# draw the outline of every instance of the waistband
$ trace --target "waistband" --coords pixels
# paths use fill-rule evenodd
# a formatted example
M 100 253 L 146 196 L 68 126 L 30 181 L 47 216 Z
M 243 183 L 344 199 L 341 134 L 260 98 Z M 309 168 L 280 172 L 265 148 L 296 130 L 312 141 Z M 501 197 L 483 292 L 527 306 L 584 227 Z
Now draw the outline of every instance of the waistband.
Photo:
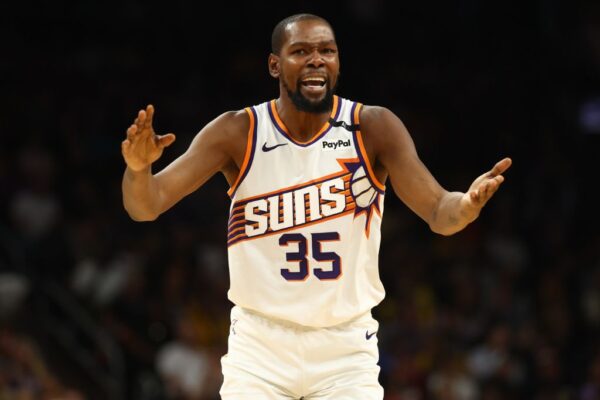
M 337 329 L 342 329 L 356 323 L 364 322 L 373 320 L 372 314 L 370 310 L 362 313 L 344 322 L 335 325 L 319 327 L 302 325 L 286 320 L 272 317 L 254 310 L 238 306 L 234 306 L 231 311 L 232 320 L 233 319 L 241 315 L 251 318 L 257 322 L 263 324 L 273 327 L 274 326 L 283 327 L 300 331 L 308 331 L 328 329 L 334 330 Z

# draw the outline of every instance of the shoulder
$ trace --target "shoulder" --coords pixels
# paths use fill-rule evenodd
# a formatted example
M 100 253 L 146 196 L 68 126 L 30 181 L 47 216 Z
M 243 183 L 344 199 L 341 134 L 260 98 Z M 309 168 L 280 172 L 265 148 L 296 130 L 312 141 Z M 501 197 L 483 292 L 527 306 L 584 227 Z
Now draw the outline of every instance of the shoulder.
M 221 114 L 208 124 L 207 127 L 216 128 L 224 134 L 245 134 L 248 132 L 250 125 L 250 117 L 248 112 L 244 109 L 240 110 L 228 111 Z
M 195 141 L 204 142 L 208 142 L 221 145 L 226 145 L 231 142 L 236 142 L 247 137 L 250 126 L 250 117 L 246 109 L 231 111 L 225 112 L 216 117 L 201 129 L 196 136 Z
M 249 122 L 249 115 L 245 108 L 240 110 L 226 111 L 216 118 L 233 124 L 238 123 Z
M 401 122 L 399 118 L 390 110 L 386 107 L 374 105 L 364 105 L 360 111 L 360 120 L 361 130 L 365 131 L 365 128 L 380 127 L 399 122 Z
M 394 144 L 397 144 L 409 138 L 409 134 L 405 126 L 399 117 L 393 112 L 385 107 L 373 105 L 366 105 L 361 108 L 360 115 L 360 129 L 365 141 L 369 143 L 375 150 L 383 150 Z

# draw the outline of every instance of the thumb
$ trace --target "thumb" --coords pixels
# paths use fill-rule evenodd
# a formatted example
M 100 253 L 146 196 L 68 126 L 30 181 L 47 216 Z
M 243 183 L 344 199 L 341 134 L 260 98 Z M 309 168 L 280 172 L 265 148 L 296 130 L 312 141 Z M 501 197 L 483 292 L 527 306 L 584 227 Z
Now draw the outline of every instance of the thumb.
M 158 143 L 161 148 L 164 148 L 169 146 L 176 140 L 176 136 L 172 133 L 169 133 L 169 134 L 158 136 Z
M 121 142 L 121 152 L 124 157 L 127 153 L 129 153 L 131 146 L 131 141 L 128 139 L 126 139 Z

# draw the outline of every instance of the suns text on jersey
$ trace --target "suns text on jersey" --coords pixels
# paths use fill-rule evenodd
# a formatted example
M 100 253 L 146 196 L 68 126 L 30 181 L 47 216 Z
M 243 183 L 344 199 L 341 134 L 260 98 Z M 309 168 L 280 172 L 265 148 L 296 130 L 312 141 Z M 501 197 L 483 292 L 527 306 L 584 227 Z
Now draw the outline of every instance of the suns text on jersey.
M 312 181 L 235 202 L 232 208 L 229 223 L 228 245 L 247 239 L 252 239 L 272 233 L 279 232 L 322 221 L 355 211 L 355 203 L 350 191 L 350 184 L 351 172 L 345 169 L 337 173 Z

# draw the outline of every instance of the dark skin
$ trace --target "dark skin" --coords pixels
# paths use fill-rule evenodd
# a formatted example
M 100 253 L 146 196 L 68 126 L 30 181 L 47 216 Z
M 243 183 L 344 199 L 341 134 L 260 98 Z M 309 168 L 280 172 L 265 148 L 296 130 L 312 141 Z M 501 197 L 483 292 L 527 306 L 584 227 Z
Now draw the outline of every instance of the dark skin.
M 186 152 L 157 174 L 152 174 L 151 165 L 175 139 L 174 134 L 156 135 L 152 127 L 154 108 L 151 104 L 144 110 L 140 110 L 134 122 L 127 130 L 127 137 L 122 143 L 122 153 L 127 165 L 123 180 L 123 199 L 125 208 L 134 220 L 154 220 L 184 197 L 197 189 L 218 171 L 223 173 L 230 185 L 235 182 L 244 158 L 250 121 L 245 110 L 224 113 L 204 127 L 197 135 Z M 460 231 L 478 216 L 482 208 L 497 190 L 504 180 L 503 174 L 513 162 L 507 157 L 496 163 L 493 168 L 476 178 L 465 193 L 446 191 L 436 180 L 418 157 L 412 138 L 399 118 L 387 108 L 375 106 L 363 106 L 360 115 L 361 130 L 366 152 L 379 182 L 385 182 L 388 178 L 397 196 L 429 225 L 434 232 L 447 235 Z M 294 139 L 301 142 L 309 141 L 328 121 L 329 113 L 311 113 L 299 111 L 289 97 L 287 90 L 298 91 L 313 103 L 323 100 L 327 88 L 335 87 L 340 69 L 338 50 L 333 31 L 326 22 L 316 19 L 295 22 L 287 26 L 285 40 L 278 55 L 270 54 L 268 61 L 269 73 L 279 80 L 280 94 L 276 102 L 278 114 Z M 298 83 L 308 77 L 318 77 L 325 80 L 323 88 Z

